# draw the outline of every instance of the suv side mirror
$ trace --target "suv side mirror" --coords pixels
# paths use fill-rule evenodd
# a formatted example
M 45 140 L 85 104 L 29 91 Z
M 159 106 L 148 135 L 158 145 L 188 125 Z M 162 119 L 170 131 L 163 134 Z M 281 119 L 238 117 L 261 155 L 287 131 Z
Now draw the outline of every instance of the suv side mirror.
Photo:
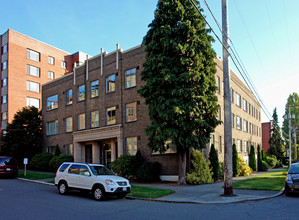
M 84 172 L 84 175 L 87 176 L 91 176 L 89 172 Z

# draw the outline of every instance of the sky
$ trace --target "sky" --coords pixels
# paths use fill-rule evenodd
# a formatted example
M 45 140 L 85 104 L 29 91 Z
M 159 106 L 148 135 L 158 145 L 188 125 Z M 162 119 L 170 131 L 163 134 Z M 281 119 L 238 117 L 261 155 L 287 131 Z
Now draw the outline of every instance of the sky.
M 154 13 L 158 0 L 87 0 L 83 1 L 75 0 L 0 0 L 1 10 L 0 34 L 6 33 L 7 29 L 11 29 L 46 43 L 70 53 L 81 51 L 92 56 L 99 54 L 102 48 L 110 53 L 116 49 L 116 44 L 119 43 L 121 49 L 126 50 L 141 44 L 151 22 L 154 18 Z M 262 122 L 268 122 L 272 115 L 275 107 L 281 124 L 288 96 L 294 92 L 299 93 L 299 65 L 297 65 L 299 46 L 299 30 L 298 26 L 299 18 L 298 10 L 299 6 L 299 0 L 253 0 L 249 1 L 243 0 L 228 0 L 229 36 L 239 56 L 265 107 L 268 117 L 262 112 Z M 220 39 L 222 35 L 218 28 L 205 3 L 207 3 L 217 21 L 221 25 L 221 0 L 199 0 L 207 20 Z M 212 46 L 218 57 L 222 57 L 222 46 L 213 33 L 211 33 L 215 40 Z M 238 76 L 242 78 L 232 62 L 231 67 Z

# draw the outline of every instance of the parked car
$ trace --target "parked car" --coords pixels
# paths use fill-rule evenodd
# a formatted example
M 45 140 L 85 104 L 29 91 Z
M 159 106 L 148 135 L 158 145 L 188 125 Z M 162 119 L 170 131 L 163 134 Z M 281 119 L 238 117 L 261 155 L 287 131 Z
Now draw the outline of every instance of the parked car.
M 55 185 L 58 186 L 58 192 L 63 195 L 68 193 L 69 190 L 74 189 L 82 190 L 91 192 L 94 199 L 97 200 L 102 200 L 106 196 L 112 195 L 122 199 L 126 194 L 130 192 L 131 188 L 129 181 L 127 179 L 120 177 L 116 175 L 106 167 L 100 164 L 93 164 L 70 162 L 64 162 L 58 169 L 56 173 L 55 181 Z
M 3 176 L 16 177 L 18 173 L 18 165 L 16 159 L 14 157 L 6 156 L 0 156 L 0 176 Z
M 287 175 L 285 183 L 285 191 L 286 195 L 290 195 L 291 192 L 294 192 L 299 191 L 299 163 L 292 163 Z

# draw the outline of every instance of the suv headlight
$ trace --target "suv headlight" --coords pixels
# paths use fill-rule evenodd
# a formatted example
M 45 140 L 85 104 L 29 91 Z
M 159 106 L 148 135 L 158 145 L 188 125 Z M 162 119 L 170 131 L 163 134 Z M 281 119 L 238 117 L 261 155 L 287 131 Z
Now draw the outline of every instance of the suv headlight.
M 289 184 L 293 184 L 293 182 L 291 176 L 292 175 L 288 175 L 287 177 L 287 181 L 285 181 Z
M 112 180 L 108 179 L 106 179 L 105 182 L 107 185 L 115 185 L 115 184 Z

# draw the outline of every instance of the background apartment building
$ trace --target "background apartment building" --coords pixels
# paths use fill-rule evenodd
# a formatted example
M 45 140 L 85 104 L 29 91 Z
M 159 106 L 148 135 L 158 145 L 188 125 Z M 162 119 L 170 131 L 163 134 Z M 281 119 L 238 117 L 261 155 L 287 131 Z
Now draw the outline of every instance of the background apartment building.
M 59 49 L 34 39 L 12 30 L 8 29 L 9 30 L 2 35 L 0 35 L 1 55 L 0 59 L 1 63 L 1 118 L 0 129 L 5 134 L 7 123 L 11 122 L 15 113 L 23 107 L 28 106 L 34 106 L 41 109 L 41 85 L 52 80 L 60 77 L 71 72 L 73 68 L 73 63 L 79 63 L 81 59 L 86 59 L 81 52 L 72 55 Z
M 176 180 L 178 173 L 178 160 L 175 147 L 170 144 L 169 149 L 163 154 L 152 152 L 147 146 L 147 136 L 144 130 L 150 122 L 148 110 L 143 98 L 136 92 L 144 82 L 141 81 L 141 73 L 145 59 L 145 53 L 142 45 L 125 51 L 117 50 L 111 53 L 102 53 L 85 61 L 85 63 L 75 68 L 72 73 L 48 83 L 42 86 L 43 102 L 43 109 L 42 107 L 45 151 L 52 152 L 58 143 L 62 152 L 74 155 L 75 161 L 108 164 L 124 153 L 135 155 L 138 149 L 146 160 L 159 162 L 162 166 L 161 179 L 166 180 Z M 239 154 L 248 160 L 248 149 L 250 144 L 256 145 L 261 144 L 260 125 L 260 106 L 249 90 L 233 72 L 231 82 L 233 94 L 232 106 L 233 116 L 233 138 L 238 147 Z M 219 90 L 217 94 L 220 106 L 219 119 L 223 120 L 222 64 L 221 60 L 216 60 L 217 64 L 216 80 Z M 211 136 L 211 143 L 214 143 L 219 153 L 220 160 L 223 160 L 223 138 L 224 132 L 223 125 L 219 125 Z

